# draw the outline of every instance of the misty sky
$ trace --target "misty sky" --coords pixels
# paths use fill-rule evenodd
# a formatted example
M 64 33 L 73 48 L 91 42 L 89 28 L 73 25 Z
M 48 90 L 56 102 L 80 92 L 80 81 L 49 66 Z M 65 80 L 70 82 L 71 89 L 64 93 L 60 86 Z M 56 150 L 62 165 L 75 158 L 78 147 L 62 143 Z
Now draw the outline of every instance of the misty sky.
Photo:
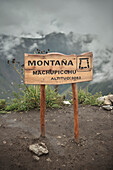
M 113 0 L 44 0 L 8 0 L 0 0 L 0 34 L 4 33 L 5 34 L 9 34 L 18 35 L 18 36 L 24 33 L 29 33 L 33 35 L 34 36 L 39 36 L 35 34 L 37 33 L 35 32 L 41 32 L 45 34 L 50 33 L 55 31 L 58 32 L 62 32 L 67 33 L 71 32 L 83 34 L 91 33 L 92 34 L 97 34 L 106 42 L 113 43 Z

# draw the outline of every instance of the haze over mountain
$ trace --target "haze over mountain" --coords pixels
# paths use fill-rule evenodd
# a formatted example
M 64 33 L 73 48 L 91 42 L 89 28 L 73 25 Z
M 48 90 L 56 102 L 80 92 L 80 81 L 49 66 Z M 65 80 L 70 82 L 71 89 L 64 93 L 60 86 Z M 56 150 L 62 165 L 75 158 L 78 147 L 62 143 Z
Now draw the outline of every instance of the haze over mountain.
M 13 83 L 15 82 L 20 83 L 19 75 L 18 77 L 16 72 L 11 69 L 7 63 L 7 60 L 11 60 L 14 58 L 22 64 L 24 63 L 24 53 L 32 53 L 37 52 L 37 48 L 41 50 L 45 50 L 50 49 L 52 53 L 53 52 L 58 52 L 66 54 L 80 54 L 84 52 L 92 51 L 94 55 L 94 74 L 93 81 L 88 83 L 79 83 L 79 86 L 86 87 L 86 85 L 89 85 L 89 90 L 93 93 L 100 91 L 104 94 L 112 93 L 113 91 L 113 48 L 108 45 L 103 44 L 99 39 L 97 35 L 85 34 L 83 35 L 79 34 L 75 34 L 72 32 L 68 33 L 70 34 L 52 32 L 54 33 L 46 34 L 48 35 L 43 35 L 39 33 L 39 37 L 37 38 L 28 38 L 29 34 L 23 37 L 19 37 L 6 35 L 1 34 L 0 37 L 0 94 L 1 98 L 5 96 L 5 92 L 8 91 L 9 94 L 14 88 Z M 62 93 L 69 88 L 69 85 L 60 86 L 60 91 Z

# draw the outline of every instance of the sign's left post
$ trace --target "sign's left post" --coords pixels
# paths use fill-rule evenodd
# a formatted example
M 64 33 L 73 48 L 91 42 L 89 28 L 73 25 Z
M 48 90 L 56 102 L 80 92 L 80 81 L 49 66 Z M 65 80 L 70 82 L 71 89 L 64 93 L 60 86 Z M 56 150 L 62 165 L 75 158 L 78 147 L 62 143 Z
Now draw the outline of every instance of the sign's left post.
M 44 137 L 45 137 L 45 108 L 46 104 L 45 91 L 45 85 L 40 85 L 40 122 L 41 136 Z

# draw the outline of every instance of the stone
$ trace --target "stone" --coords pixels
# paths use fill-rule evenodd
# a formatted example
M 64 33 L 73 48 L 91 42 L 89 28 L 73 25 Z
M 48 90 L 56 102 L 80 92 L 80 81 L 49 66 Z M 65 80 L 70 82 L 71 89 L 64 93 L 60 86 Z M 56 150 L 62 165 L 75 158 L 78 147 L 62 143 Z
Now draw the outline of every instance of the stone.
M 61 146 L 64 147 L 66 146 L 62 143 Z
M 63 104 L 66 105 L 70 105 L 72 104 L 68 101 L 63 101 Z
M 99 102 L 103 102 L 104 104 L 104 96 L 100 97 L 98 97 L 97 100 Z
M 40 158 L 38 156 L 34 155 L 33 154 L 33 159 L 39 161 Z
M 104 105 L 103 107 L 102 105 L 102 108 L 108 111 L 111 111 L 113 108 L 113 106 L 108 105 Z
M 109 99 L 109 96 L 104 96 L 104 104 L 107 105 L 112 105 L 112 103 Z
M 113 105 L 113 95 L 108 95 L 108 98 L 111 102 Z
M 38 145 L 38 143 L 30 145 L 29 148 L 29 150 L 33 152 L 37 155 L 40 156 L 44 154 L 48 154 L 49 153 L 47 148 L 45 144 L 46 143 L 41 143 L 43 142 L 39 143 Z
M 59 146 L 61 146 L 61 143 L 59 142 L 56 144 Z
M 3 143 L 4 144 L 8 143 L 4 140 Z
M 91 119 L 89 120 L 86 121 L 88 122 L 92 122 L 94 120 Z
M 111 94 L 112 95 L 104 96 L 97 98 L 97 101 L 102 102 L 106 105 L 112 105 L 113 103 L 113 95 Z
M 61 139 L 62 137 L 61 136 L 57 136 L 57 139 Z
M 52 122 L 56 122 L 55 118 L 54 120 L 53 118 Z
M 87 139 L 84 135 L 82 138 L 83 141 L 86 141 Z
M 46 160 L 47 162 L 51 162 L 53 161 L 49 158 L 47 158 Z

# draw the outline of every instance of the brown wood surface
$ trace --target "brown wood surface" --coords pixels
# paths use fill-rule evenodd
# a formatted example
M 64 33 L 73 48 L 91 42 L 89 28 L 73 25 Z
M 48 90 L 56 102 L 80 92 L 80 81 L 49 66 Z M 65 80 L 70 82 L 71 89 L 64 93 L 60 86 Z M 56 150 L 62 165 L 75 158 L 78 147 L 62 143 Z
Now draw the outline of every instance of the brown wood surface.
M 64 84 L 82 82 L 87 81 L 91 81 L 93 78 L 93 55 L 91 52 L 87 52 L 89 53 L 82 54 L 78 56 L 74 54 L 70 55 L 66 55 L 58 53 L 40 54 L 25 54 L 25 84 Z M 51 63 L 48 67 L 48 65 L 44 66 L 44 65 L 39 66 L 35 65 L 37 66 L 32 65 L 28 66 L 28 61 L 34 62 L 32 61 L 36 60 L 36 64 L 40 59 L 43 63 L 45 59 L 45 61 L 52 60 L 61 62 L 61 61 L 65 59 L 66 59 L 68 63 L 71 60 L 73 63 L 73 65 L 53 65 L 52 67 Z M 87 69 L 87 61 L 83 59 L 88 59 L 89 66 Z M 48 74 L 47 71 L 51 71 L 52 72 Z M 63 71 L 61 72 L 58 73 L 58 71 Z M 80 65 L 80 63 L 81 59 L 82 61 Z M 80 66 L 84 68 L 81 69 Z M 34 76 L 33 73 L 33 72 L 35 72 Z M 68 71 L 72 71 L 72 73 L 70 72 Z M 55 71 L 57 71 L 57 72 L 56 74 Z M 41 73 L 41 74 L 39 73 L 40 71 Z
M 76 83 L 73 83 L 72 86 L 73 98 L 73 102 L 74 116 L 74 134 L 75 142 L 78 143 L 79 143 L 79 126 L 78 113 L 78 100 L 77 87 Z
M 45 135 L 45 108 L 46 104 L 45 93 L 45 85 L 40 85 L 40 124 L 41 132 L 41 136 L 44 137 Z
M 25 69 L 28 70 L 55 70 L 53 69 L 60 70 L 75 70 L 76 68 L 76 55 L 74 54 L 70 55 L 66 55 L 58 53 L 50 53 L 46 54 L 26 54 L 24 55 L 25 61 Z M 47 64 L 45 67 L 44 65 L 40 66 L 36 65 L 37 66 L 28 66 L 28 61 L 30 60 L 32 63 L 35 59 L 36 62 L 40 60 L 43 62 L 46 61 L 55 60 L 55 61 L 59 60 L 61 63 L 61 60 L 64 60 L 62 59 L 67 60 L 68 63 L 70 59 L 73 61 L 74 65 L 75 66 L 67 65 L 68 66 L 64 65 L 65 66 L 60 65 L 60 66 L 58 65 L 54 66 L 54 63 L 52 67 L 51 63 L 48 67 Z

